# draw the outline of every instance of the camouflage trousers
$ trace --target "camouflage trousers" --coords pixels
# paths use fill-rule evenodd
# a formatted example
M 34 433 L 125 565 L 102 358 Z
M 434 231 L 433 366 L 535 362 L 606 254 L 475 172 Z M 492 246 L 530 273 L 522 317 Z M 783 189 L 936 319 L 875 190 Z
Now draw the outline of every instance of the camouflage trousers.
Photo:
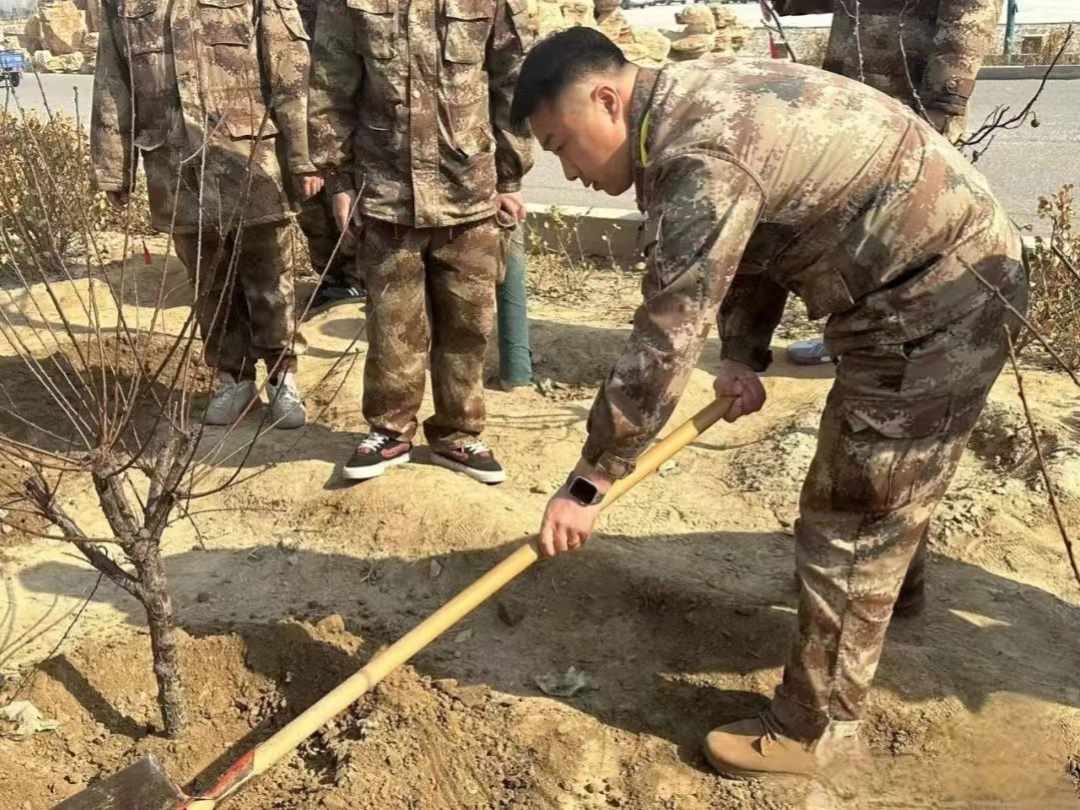
M 859 720 L 875 673 L 896 599 L 915 556 L 925 551 L 925 537 L 932 514 L 945 493 L 990 389 L 1008 357 L 1003 324 L 1019 325 L 1003 303 L 997 298 L 919 339 L 900 344 L 866 345 L 841 352 L 835 383 L 823 413 L 816 452 L 801 494 L 800 517 L 796 525 L 796 566 L 800 583 L 799 630 L 771 709 L 788 733 L 808 740 L 820 737 L 833 724 Z M 1027 277 L 1019 261 L 1001 258 L 1012 265 L 998 289 L 1022 313 L 1027 308 Z
M 196 316 L 204 343 L 204 354 L 207 365 L 240 378 L 254 379 L 256 361 L 263 360 L 269 370 L 281 359 L 283 370 L 296 370 L 296 356 L 306 350 L 306 343 L 295 327 L 293 283 L 293 240 L 291 223 L 285 221 L 250 226 L 222 235 L 211 230 L 199 234 L 174 234 L 176 254 L 186 267 L 195 295 Z
M 335 254 L 334 250 L 338 243 L 339 233 L 333 214 L 329 195 L 323 190 L 312 197 L 301 202 L 298 223 L 305 237 L 314 271 L 331 279 L 340 279 L 349 275 L 350 267 L 354 263 L 351 237 L 347 235 L 342 241 Z
M 486 418 L 483 391 L 484 358 L 495 315 L 495 286 L 501 247 L 499 230 L 493 219 L 450 228 L 414 228 L 365 218 L 357 250 L 357 260 L 363 262 L 368 291 L 367 322 L 368 353 L 364 373 L 363 414 L 370 427 L 410 439 L 415 435 L 425 382 L 425 362 L 429 357 L 435 414 L 424 422 L 424 433 L 430 443 L 454 443 L 482 433 Z

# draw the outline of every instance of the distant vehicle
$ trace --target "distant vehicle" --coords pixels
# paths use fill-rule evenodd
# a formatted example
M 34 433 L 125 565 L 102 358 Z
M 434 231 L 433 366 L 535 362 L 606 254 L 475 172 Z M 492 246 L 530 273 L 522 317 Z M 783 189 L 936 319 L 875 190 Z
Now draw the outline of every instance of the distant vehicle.
M 22 73 L 31 66 L 20 51 L 14 50 L 0 50 L 0 86 L 18 87 L 21 80 Z

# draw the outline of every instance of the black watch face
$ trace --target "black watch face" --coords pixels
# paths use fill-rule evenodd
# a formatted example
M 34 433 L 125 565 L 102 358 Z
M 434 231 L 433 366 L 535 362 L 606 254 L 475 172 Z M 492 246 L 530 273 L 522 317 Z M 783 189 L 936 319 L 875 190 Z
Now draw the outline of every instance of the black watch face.
M 595 499 L 597 492 L 597 488 L 592 482 L 580 477 L 576 477 L 572 482 L 569 491 L 572 497 L 584 504 L 592 504 Z

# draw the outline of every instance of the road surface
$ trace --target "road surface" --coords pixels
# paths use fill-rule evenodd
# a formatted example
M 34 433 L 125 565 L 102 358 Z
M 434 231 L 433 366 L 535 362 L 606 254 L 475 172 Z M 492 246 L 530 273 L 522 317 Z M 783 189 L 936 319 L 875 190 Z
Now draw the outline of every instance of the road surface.
M 1040 125 L 1001 133 L 978 164 L 1013 217 L 1022 225 L 1035 224 L 1038 198 L 1054 191 L 1066 182 L 1080 186 L 1080 162 L 1075 158 L 1080 151 L 1080 80 L 1061 79 L 1049 81 L 1037 106 Z M 525 179 L 525 194 L 531 203 L 634 208 L 632 192 L 615 199 L 566 181 L 557 160 L 551 155 L 539 153 L 535 169 Z M 977 84 L 972 103 L 970 122 L 980 121 L 998 106 L 1006 105 L 1015 110 L 1020 109 L 1034 93 L 1039 83 L 1035 80 L 985 80 Z M 93 81 L 90 75 L 44 75 L 39 78 L 52 110 L 74 116 L 77 92 L 79 110 L 85 124 L 89 121 Z M 25 108 L 43 110 L 44 104 L 35 78 L 29 74 L 16 92 L 18 103 Z M 0 106 L 11 110 L 16 101 L 4 89 L 0 94 Z

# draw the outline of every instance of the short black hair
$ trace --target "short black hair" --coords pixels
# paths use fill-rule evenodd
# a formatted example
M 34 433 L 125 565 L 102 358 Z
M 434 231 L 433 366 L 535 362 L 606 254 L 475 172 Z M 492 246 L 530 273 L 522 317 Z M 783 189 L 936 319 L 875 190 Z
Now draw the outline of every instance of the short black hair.
M 613 41 L 597 30 L 582 26 L 575 26 L 544 38 L 532 48 L 523 63 L 517 83 L 511 108 L 511 124 L 517 129 L 522 128 L 528 118 L 542 102 L 552 100 L 567 86 L 588 74 L 613 72 L 622 69 L 628 62 L 621 50 Z

